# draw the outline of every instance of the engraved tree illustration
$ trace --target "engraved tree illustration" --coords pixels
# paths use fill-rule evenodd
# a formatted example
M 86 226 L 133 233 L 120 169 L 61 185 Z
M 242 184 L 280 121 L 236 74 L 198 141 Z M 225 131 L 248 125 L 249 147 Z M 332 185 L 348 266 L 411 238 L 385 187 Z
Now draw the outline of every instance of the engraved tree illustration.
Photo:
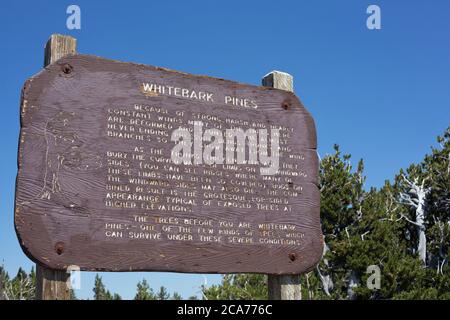
M 60 174 L 62 170 L 77 172 L 84 172 L 99 169 L 102 165 L 101 156 L 87 152 L 83 150 L 84 141 L 78 135 L 76 130 L 71 126 L 72 122 L 76 116 L 74 112 L 60 111 L 45 124 L 44 132 L 44 136 L 46 144 L 45 157 L 45 169 L 42 189 L 37 198 L 50 200 L 79 213 L 87 213 L 85 209 L 78 205 L 74 199 L 71 199 L 69 194 L 62 189 L 60 178 Z

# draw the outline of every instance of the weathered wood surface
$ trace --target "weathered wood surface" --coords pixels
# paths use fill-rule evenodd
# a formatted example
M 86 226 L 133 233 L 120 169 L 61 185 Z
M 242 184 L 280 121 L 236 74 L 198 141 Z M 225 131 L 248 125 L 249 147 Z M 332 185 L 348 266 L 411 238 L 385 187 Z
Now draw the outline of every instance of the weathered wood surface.
M 36 300 L 70 300 L 70 291 L 67 284 L 71 275 L 64 270 L 54 270 L 50 269 L 38 263 L 36 265 Z M 44 58 L 44 67 L 64 56 L 76 53 L 76 39 L 72 37 L 57 34 L 53 34 L 47 42 L 45 47 Z
M 272 275 L 268 274 L 268 296 L 269 300 L 302 300 L 301 286 L 301 282 L 300 275 Z
M 41 300 L 70 300 L 70 290 L 67 284 L 71 275 L 63 270 L 53 270 L 37 264 L 36 275 L 36 299 Z
M 322 251 L 322 239 L 319 215 L 319 194 L 317 186 L 318 161 L 316 151 L 316 134 L 313 119 L 293 93 L 275 89 L 248 85 L 201 76 L 195 76 L 149 66 L 113 61 L 85 55 L 73 55 L 58 60 L 27 81 L 22 92 L 20 137 L 16 194 L 15 225 L 22 247 L 31 259 L 52 269 L 64 269 L 74 264 L 85 270 L 133 271 L 137 270 L 212 273 L 247 272 L 274 274 L 298 274 L 312 268 L 320 258 Z M 214 116 L 210 127 L 222 124 L 224 128 L 232 126 L 222 120 L 228 118 L 284 127 L 292 129 L 292 135 L 285 139 L 286 150 L 281 152 L 280 164 L 297 165 L 296 176 L 275 175 L 281 182 L 266 181 L 257 171 L 254 178 L 235 178 L 233 170 L 218 167 L 214 169 L 223 175 L 218 177 L 197 173 L 210 168 L 206 165 L 178 165 L 147 162 L 154 150 L 162 150 L 161 159 L 169 159 L 174 143 L 170 141 L 170 131 L 180 125 L 191 128 L 194 115 Z M 133 112 L 135 104 L 149 107 L 144 111 L 137 111 L 150 116 L 147 127 L 159 124 L 173 127 L 165 132 L 144 135 L 144 139 L 113 137 L 108 132 L 127 132 L 117 127 L 139 121 L 136 115 L 124 115 L 113 124 L 110 119 L 116 112 Z M 266 186 L 246 194 L 243 187 L 235 193 L 228 190 L 224 194 L 247 197 L 235 202 L 239 207 L 217 205 L 217 199 L 210 205 L 203 205 L 205 186 L 239 186 L 247 180 Z M 124 208 L 117 202 L 107 204 L 109 191 L 105 185 L 114 186 L 108 179 L 109 170 L 120 170 L 112 175 L 121 179 L 114 187 L 131 188 L 129 192 L 115 191 L 121 193 L 155 196 L 154 200 L 137 201 L 137 208 Z M 215 102 L 200 101 L 172 95 L 144 92 L 142 83 L 154 83 L 212 93 Z M 197 224 L 205 219 L 211 220 L 215 237 L 219 235 L 219 221 L 235 224 L 225 232 L 239 232 L 232 240 L 233 234 L 222 235 L 221 241 L 200 241 L 199 226 L 185 221 L 192 218 Z M 272 223 L 281 228 L 292 228 L 291 236 L 302 236 L 297 241 L 280 244 L 259 243 L 260 238 L 288 240 L 285 230 L 273 229 L 273 235 L 261 234 L 260 223 Z M 136 191 L 137 184 L 123 182 L 136 176 L 141 162 L 129 158 L 138 155 L 141 149 L 150 175 L 143 179 L 152 185 L 144 185 L 145 192 Z M 257 109 L 223 103 L 225 95 L 249 98 L 257 102 Z M 286 212 L 267 206 L 264 211 L 255 208 L 258 197 L 264 202 L 287 201 L 291 209 Z M 182 210 L 166 208 L 169 194 L 176 199 L 192 199 L 196 204 L 181 204 Z M 168 236 L 190 235 L 187 231 L 175 231 L 181 227 L 191 227 L 192 240 L 169 240 Z M 274 191 L 275 184 L 288 193 L 299 190 L 295 196 L 267 195 L 267 190 Z M 107 158 L 107 151 L 127 153 L 128 159 Z M 252 232 L 251 243 L 235 243 L 231 241 L 249 241 L 246 232 Z M 158 116 L 167 116 L 177 121 L 159 120 Z M 251 208 L 241 207 L 252 198 Z M 184 196 L 188 191 L 197 191 L 196 195 Z M 172 174 L 182 176 L 183 185 Z M 159 234 L 162 239 L 145 239 Z M 133 124 L 135 130 L 146 126 Z M 134 232 L 142 238 L 129 237 Z M 171 230 L 162 231 L 168 226 L 173 226 Z M 293 159 L 289 158 L 290 154 L 298 155 Z M 237 227 L 244 222 L 248 225 Z
M 299 275 L 271 275 L 269 274 L 267 279 L 268 283 L 268 296 L 269 300 L 301 300 L 301 284 Z M 293 76 L 285 72 L 273 71 L 263 77 L 262 82 L 263 86 L 294 92 L 293 81 Z
M 76 54 L 76 46 L 77 44 L 76 39 L 70 36 L 66 36 L 58 34 L 53 34 L 50 38 L 46 44 L 45 48 L 44 61 L 44 67 L 50 64 L 55 62 L 64 56 Z

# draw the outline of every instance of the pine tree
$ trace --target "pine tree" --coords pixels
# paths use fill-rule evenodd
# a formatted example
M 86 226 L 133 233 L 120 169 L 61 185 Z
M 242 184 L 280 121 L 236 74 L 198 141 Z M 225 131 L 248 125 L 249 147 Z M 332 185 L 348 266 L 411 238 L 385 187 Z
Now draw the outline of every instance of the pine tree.
M 260 299 L 267 299 L 267 276 L 258 274 L 229 274 L 223 276 L 221 284 L 208 287 L 202 285 L 202 292 L 205 298 L 209 300 L 221 299 L 225 300 Z
M 104 285 L 101 277 L 97 274 L 95 278 L 94 288 L 93 289 L 94 295 L 94 299 L 97 300 L 121 300 L 121 296 L 120 295 L 116 293 L 112 294 L 109 290 L 106 289 L 105 285 Z
M 107 300 L 107 296 L 106 289 L 102 281 L 102 278 L 97 274 L 95 278 L 94 289 L 93 287 L 94 296 L 94 300 Z
M 174 292 L 172 296 L 171 300 L 183 300 L 182 296 L 177 292 Z
M 321 198 L 321 220 L 325 243 L 324 248 L 324 257 L 317 269 L 317 275 L 321 282 L 324 295 L 320 292 L 315 293 L 316 298 L 325 297 L 344 299 L 354 299 L 354 288 L 361 284 L 360 271 L 347 265 L 347 252 L 354 238 L 358 232 L 357 227 L 362 218 L 362 203 L 366 195 L 363 186 L 365 179 L 363 175 L 363 160 L 359 161 L 356 171 L 352 171 L 351 158 L 349 154 L 342 155 L 339 146 L 334 145 L 334 154 L 325 156 L 321 161 L 319 175 Z M 310 280 L 314 283 L 319 283 L 308 276 L 308 281 Z
M 159 300 L 168 300 L 170 297 L 170 295 L 167 290 L 164 286 L 161 286 L 157 294 L 156 295 L 156 299 Z
M 426 155 L 421 163 L 412 165 L 398 175 L 395 180 L 395 184 L 398 190 L 398 195 L 401 206 L 399 210 L 399 217 L 405 222 L 404 232 L 408 252 L 419 260 L 421 265 L 420 275 L 414 278 L 414 287 L 398 293 L 398 297 L 404 299 L 448 299 L 450 295 L 450 269 L 448 263 L 450 240 L 450 126 L 437 140 L 439 147 L 432 147 L 431 154 Z
M 6 288 L 7 296 L 8 294 L 8 299 L 21 300 L 34 300 L 35 296 L 36 283 L 34 269 L 32 269 L 30 274 L 28 274 L 20 267 L 17 274 L 14 278 L 10 280 Z
M 156 300 L 156 297 L 149 285 L 146 279 L 144 279 L 140 282 L 138 282 L 137 286 L 137 290 L 134 300 Z
M 0 268 L 0 300 L 8 300 L 7 288 L 9 283 L 9 276 L 5 269 L 3 265 L 1 265 Z
M 122 298 L 119 294 L 115 293 L 114 293 L 111 298 L 111 300 L 122 300 Z

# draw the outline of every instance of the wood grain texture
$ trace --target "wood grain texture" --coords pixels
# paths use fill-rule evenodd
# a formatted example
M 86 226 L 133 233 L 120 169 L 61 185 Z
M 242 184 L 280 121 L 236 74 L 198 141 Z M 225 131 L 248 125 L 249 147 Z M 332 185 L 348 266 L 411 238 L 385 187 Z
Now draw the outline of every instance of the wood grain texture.
M 150 66 L 113 61 L 86 55 L 71 55 L 56 61 L 26 82 L 22 91 L 21 114 L 21 130 L 18 159 L 18 174 L 16 188 L 15 225 L 23 250 L 32 260 L 54 269 L 63 269 L 72 264 L 84 270 L 127 271 L 165 271 L 211 273 L 226 273 L 245 272 L 275 274 L 298 274 L 314 267 L 322 253 L 322 239 L 319 214 L 318 167 L 316 133 L 313 119 L 293 93 L 276 89 L 242 84 L 230 81 L 202 76 L 196 76 Z M 185 111 L 176 119 L 185 125 L 191 123 L 194 115 L 207 115 L 216 117 L 225 127 L 231 127 L 222 119 L 233 119 L 291 128 L 292 135 L 286 145 L 289 150 L 283 151 L 279 162 L 299 166 L 294 171 L 301 174 L 289 177 L 290 182 L 284 181 L 285 176 L 277 175 L 281 183 L 268 181 L 258 173 L 254 181 L 270 188 L 277 184 L 289 194 L 298 189 L 294 196 L 273 196 L 270 201 L 288 199 L 292 210 L 283 213 L 278 210 L 247 208 L 245 204 L 258 199 L 269 200 L 265 188 L 256 188 L 251 195 L 239 191 L 234 194 L 240 207 L 227 207 L 198 205 L 205 199 L 205 192 L 192 197 L 197 205 L 184 205 L 187 211 L 161 211 L 158 207 L 130 208 L 108 207 L 106 186 L 110 168 L 123 170 L 117 175 L 123 181 L 129 178 L 123 166 L 128 165 L 134 173 L 138 171 L 136 160 L 115 167 L 107 156 L 107 151 L 134 153 L 136 148 L 163 150 L 164 157 L 168 159 L 174 142 L 157 140 L 158 135 L 149 134 L 142 140 L 117 138 L 108 135 L 108 121 L 111 110 L 132 111 L 135 104 L 166 110 L 171 118 L 176 112 Z M 263 223 L 294 226 L 302 237 L 296 244 L 270 244 L 259 242 L 262 236 L 257 236 L 254 243 L 236 243 L 225 241 L 220 243 L 200 241 L 197 236 L 191 241 L 136 239 L 128 235 L 135 230 L 153 225 L 159 233 L 164 225 L 177 226 L 173 223 L 154 223 L 157 219 L 168 218 L 185 223 L 186 219 L 210 219 L 215 226 L 221 220 L 237 225 L 242 222 L 251 223 L 250 231 L 259 232 L 255 227 Z M 218 168 L 217 172 L 232 172 L 230 176 L 208 176 L 210 181 L 193 181 L 187 186 L 179 186 L 161 164 L 158 170 L 147 170 L 155 176 L 143 180 L 154 184 L 149 195 L 161 197 L 155 203 L 160 206 L 163 192 L 173 192 L 180 195 L 188 191 L 201 191 L 205 185 L 223 185 L 230 188 L 251 179 L 234 179 L 232 170 Z M 142 89 L 142 83 L 155 83 L 213 93 L 214 103 L 161 94 L 146 94 Z M 225 96 L 245 97 L 258 103 L 258 109 L 223 104 Z M 177 165 L 186 182 L 196 178 L 205 179 L 206 175 L 190 173 L 190 169 L 204 170 L 207 165 Z M 124 224 L 124 237 L 114 238 L 106 236 L 105 225 Z M 145 216 L 150 222 L 137 224 L 131 221 L 134 215 Z M 152 123 L 158 123 L 157 113 L 151 111 Z M 137 119 L 124 115 L 121 120 L 128 122 Z M 277 237 L 283 232 L 276 230 L 273 234 Z M 292 154 L 300 156 L 294 159 L 288 158 Z
M 267 279 L 268 283 L 268 296 L 269 300 L 301 300 L 301 284 L 299 275 L 271 275 L 269 274 Z M 294 92 L 293 82 L 293 78 L 290 74 L 278 71 L 273 71 L 262 78 L 262 85 L 266 87 L 270 87 L 288 91 Z
M 76 39 L 72 37 L 58 34 L 53 34 L 47 42 L 45 48 L 44 63 L 44 67 L 56 61 L 65 56 L 77 53 L 76 52 Z
M 36 298 L 39 300 L 70 300 L 70 291 L 67 282 L 70 278 L 70 274 L 62 270 L 53 270 L 37 264 L 36 273 Z
M 269 300 L 302 300 L 301 287 L 301 282 L 300 275 L 272 275 L 268 274 L 268 296 Z
M 38 263 L 36 265 L 36 300 L 70 300 L 70 292 L 67 285 L 70 276 L 65 270 L 54 270 L 50 269 Z M 44 67 L 64 56 L 76 53 L 76 39 L 72 37 L 57 34 L 53 34 L 47 42 L 45 47 L 44 58 Z

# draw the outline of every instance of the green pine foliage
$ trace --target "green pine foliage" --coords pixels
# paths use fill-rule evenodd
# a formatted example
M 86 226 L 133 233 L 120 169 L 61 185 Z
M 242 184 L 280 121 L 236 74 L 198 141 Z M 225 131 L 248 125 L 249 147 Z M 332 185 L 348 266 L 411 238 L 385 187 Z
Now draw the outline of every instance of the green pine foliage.
M 156 295 L 156 299 L 159 300 L 169 300 L 170 296 L 170 295 L 167 290 L 164 286 L 161 286 L 159 290 Z
M 450 268 L 448 263 L 450 240 L 450 127 L 437 140 L 439 146 L 431 148 L 431 153 L 425 156 L 422 162 L 412 165 L 395 176 L 392 182 L 386 181 L 384 187 L 365 189 L 364 164 L 362 160 L 353 168 L 350 155 L 341 153 L 339 146 L 335 145 L 333 154 L 325 156 L 321 162 L 319 175 L 321 196 L 321 220 L 324 239 L 326 244 L 323 257 L 317 268 L 301 277 L 302 299 L 450 299 Z M 208 299 L 267 299 L 266 279 L 263 275 L 224 275 L 221 284 L 203 288 L 203 294 Z M 377 266 L 380 271 L 380 286 L 374 288 L 373 272 L 368 266 Z M 421 250 L 421 244 L 426 243 L 425 250 Z
M 175 292 L 174 292 L 172 296 L 171 300 L 180 300 L 184 299 L 182 297 L 179 293 Z
M 213 300 L 217 299 L 224 300 L 233 300 L 244 299 L 249 300 L 256 299 L 258 300 L 263 299 L 267 299 L 267 276 L 258 274 L 229 274 L 223 276 L 221 284 L 208 287 L 204 286 L 202 288 L 204 299 Z
M 93 290 L 94 296 L 94 300 L 120 300 L 122 299 L 120 295 L 116 293 L 112 293 L 108 290 L 106 289 L 105 285 L 104 285 L 101 277 L 97 274 L 95 278 L 94 286 Z
M 156 297 L 153 291 L 150 287 L 146 279 L 141 280 L 143 281 L 138 282 L 136 292 L 136 296 L 135 294 L 134 300 L 156 300 Z
M 11 278 L 2 265 L 0 268 L 0 300 L 32 300 L 35 298 L 36 278 L 36 274 L 34 268 L 28 273 L 20 267 L 15 277 Z
M 171 296 L 167 289 L 163 285 L 159 288 L 158 292 L 155 293 L 153 289 L 150 286 L 147 280 L 143 279 L 142 281 L 138 282 L 136 290 L 136 294 L 133 300 L 182 300 L 183 298 L 178 292 L 174 292 Z

